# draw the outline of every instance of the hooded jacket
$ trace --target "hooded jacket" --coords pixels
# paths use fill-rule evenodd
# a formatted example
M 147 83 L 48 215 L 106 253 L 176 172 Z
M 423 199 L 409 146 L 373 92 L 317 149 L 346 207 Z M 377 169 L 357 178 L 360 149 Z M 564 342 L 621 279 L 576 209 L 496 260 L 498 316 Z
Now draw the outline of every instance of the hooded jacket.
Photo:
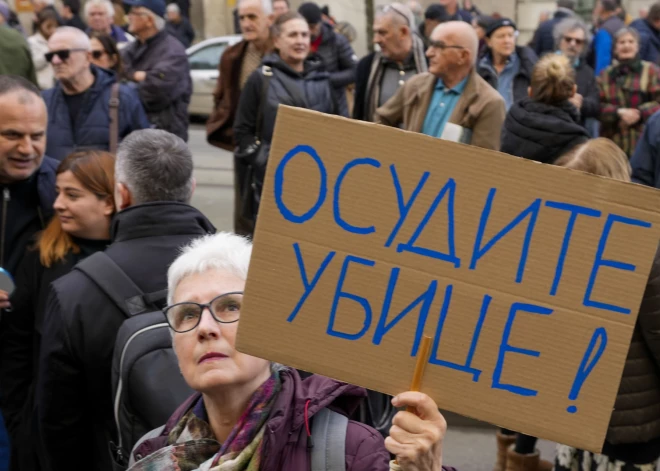
M 314 415 L 326 407 L 350 417 L 367 393 L 359 387 L 335 381 L 325 377 L 314 375 L 302 380 L 294 369 L 286 369 L 280 373 L 282 388 L 276 400 L 266 425 L 262 448 L 263 460 L 259 471 L 309 471 L 311 450 L 308 446 L 308 437 L 306 429 L 314 419 Z M 382 436 L 370 427 L 350 420 L 347 428 L 345 453 L 347 471 L 389 471 L 389 454 L 385 449 Z M 168 435 L 172 429 L 199 399 L 201 394 L 197 393 L 188 400 L 172 415 L 159 436 L 142 442 L 133 452 L 133 457 L 136 461 L 144 458 L 167 445 Z M 305 417 L 305 408 L 309 403 L 307 419 Z
M 501 145 L 501 151 L 516 156 L 544 163 L 551 163 L 559 157 L 574 147 L 587 141 L 589 137 L 587 130 L 579 124 L 579 114 L 576 108 L 568 101 L 556 106 L 549 105 L 535 101 L 530 98 L 526 98 L 513 105 L 507 114 L 502 132 Z
M 78 116 L 71 117 L 62 86 L 59 82 L 52 88 L 42 93 L 48 112 L 47 147 L 46 154 L 60 161 L 72 152 L 89 149 L 109 150 L 110 134 L 110 104 L 112 87 L 116 80 L 115 74 L 102 68 L 90 66 L 95 78 L 93 85 L 86 91 Z M 151 127 L 136 91 L 128 85 L 122 84 L 119 87 L 119 142 L 133 131 Z
M 305 61 L 303 73 L 298 73 L 281 60 L 280 56 L 274 53 L 265 57 L 261 66 L 249 78 L 241 94 L 234 126 L 234 135 L 239 149 L 245 149 L 255 141 L 259 108 L 262 107 L 261 141 L 264 148 L 264 156 L 268 156 L 275 124 L 279 104 L 299 107 L 330 114 L 348 115 L 347 109 L 341 106 L 333 92 L 329 74 L 321 61 L 312 56 Z M 264 74 L 264 65 L 272 72 L 268 85 L 266 103 L 261 103 L 263 94 Z M 289 93 L 288 88 L 298 90 L 300 97 L 294 97 Z
M 100 471 L 112 471 L 109 442 L 116 439 L 116 428 L 113 413 L 111 377 L 111 365 L 117 332 L 126 318 L 100 288 L 80 271 L 74 270 L 51 284 L 51 292 L 47 302 L 42 333 L 41 351 L 36 392 L 40 433 L 43 445 L 43 459 L 51 471 L 79 470 Z M 156 202 L 129 207 L 115 215 L 111 229 L 112 243 L 105 252 L 143 292 L 150 294 L 167 288 L 167 269 L 179 254 L 180 248 L 194 239 L 215 232 L 213 225 L 196 209 L 186 204 L 171 202 Z

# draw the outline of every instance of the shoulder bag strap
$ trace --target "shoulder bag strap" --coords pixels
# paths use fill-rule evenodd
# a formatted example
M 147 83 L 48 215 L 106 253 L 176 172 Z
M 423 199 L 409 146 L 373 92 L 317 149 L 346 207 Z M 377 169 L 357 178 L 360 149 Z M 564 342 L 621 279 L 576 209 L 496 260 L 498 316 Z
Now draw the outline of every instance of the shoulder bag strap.
M 312 450 L 311 457 L 311 471 L 346 471 L 345 445 L 348 423 L 348 418 L 334 411 L 324 408 L 314 415 L 312 427 L 312 435 L 316 444 Z
M 167 290 L 162 290 L 154 293 L 144 294 L 127 274 L 104 252 L 97 252 L 77 264 L 74 269 L 81 271 L 99 287 L 128 318 L 133 316 L 158 309 L 154 305 L 167 298 Z
M 110 124 L 109 133 L 109 153 L 116 154 L 118 146 L 119 136 L 119 127 L 118 112 L 120 103 L 119 92 L 120 84 L 116 82 L 112 85 L 111 92 L 111 97 L 109 103 Z
M 651 63 L 642 60 L 642 72 L 640 82 L 640 89 L 643 93 L 647 93 L 648 90 L 650 70 Z

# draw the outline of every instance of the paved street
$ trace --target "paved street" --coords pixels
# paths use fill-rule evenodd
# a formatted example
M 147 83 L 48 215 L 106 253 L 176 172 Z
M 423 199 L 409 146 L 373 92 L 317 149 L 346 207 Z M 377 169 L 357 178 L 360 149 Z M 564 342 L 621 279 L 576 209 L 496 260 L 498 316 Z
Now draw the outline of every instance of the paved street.
M 204 125 L 192 124 L 190 131 L 190 145 L 195 161 L 195 175 L 197 182 L 197 188 L 192 203 L 210 219 L 219 230 L 232 230 L 233 190 L 232 154 L 208 145 L 205 139 Z M 494 427 L 452 414 L 446 414 L 449 428 L 444 447 L 444 463 L 455 467 L 462 471 L 492 471 L 495 459 L 496 447 Z M 554 455 L 554 444 L 542 440 L 538 446 L 544 458 L 552 460 Z

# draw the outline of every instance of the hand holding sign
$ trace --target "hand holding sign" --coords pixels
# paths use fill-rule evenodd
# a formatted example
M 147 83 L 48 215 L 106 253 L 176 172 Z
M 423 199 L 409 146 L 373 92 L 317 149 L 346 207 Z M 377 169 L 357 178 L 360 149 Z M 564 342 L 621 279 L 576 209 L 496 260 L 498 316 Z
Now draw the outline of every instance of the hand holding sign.
M 439 411 L 436 403 L 427 395 L 419 392 L 406 392 L 395 397 L 392 402 L 395 407 L 405 407 L 414 409 L 414 413 L 406 411 L 399 412 L 394 418 L 389 437 L 384 442 L 389 452 L 397 456 L 397 461 L 402 470 L 407 471 L 429 470 L 436 471 L 442 470 L 442 446 L 447 428 L 447 423 Z

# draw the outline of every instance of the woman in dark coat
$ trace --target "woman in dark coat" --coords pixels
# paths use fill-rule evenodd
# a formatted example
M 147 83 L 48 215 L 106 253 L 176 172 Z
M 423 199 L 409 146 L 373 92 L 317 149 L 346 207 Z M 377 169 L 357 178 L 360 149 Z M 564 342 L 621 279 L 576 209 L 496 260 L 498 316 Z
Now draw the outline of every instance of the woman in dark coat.
M 552 163 L 556 158 L 589 139 L 588 131 L 580 124 L 579 110 L 568 100 L 576 93 L 575 73 L 567 58 L 556 54 L 548 54 L 538 62 L 534 68 L 528 97 L 514 104 L 507 114 L 502 132 L 501 151 L 516 156 L 544 163 Z
M 29 248 L 16 275 L 16 288 L 10 299 L 11 311 L 2 316 L 0 350 L 0 379 L 3 390 L 3 411 L 15 455 L 12 459 L 20 462 L 21 469 L 38 470 L 38 448 L 34 424 L 36 417 L 34 397 L 38 367 L 41 334 L 51 282 L 68 273 L 82 259 L 98 251 L 104 250 L 110 242 L 110 223 L 115 210 L 113 195 L 114 187 L 114 157 L 108 153 L 97 151 L 86 151 L 70 155 L 61 162 L 57 170 L 56 190 L 58 194 L 54 204 L 55 215 L 46 228 L 39 236 L 35 248 Z
M 554 470 L 559 471 L 588 471 L 604 469 L 618 469 L 632 471 L 655 470 L 660 456 L 660 251 L 658 251 L 647 283 L 625 364 L 623 374 L 602 452 L 598 454 L 558 444 Z M 630 167 L 626 155 L 612 141 L 603 138 L 593 140 L 557 160 L 557 165 L 623 181 L 630 181 Z
M 243 304 L 243 294 L 252 252 L 252 242 L 236 234 L 220 233 L 193 241 L 172 264 L 168 272 L 168 306 L 163 310 L 172 334 L 172 343 L 183 378 L 196 393 L 177 410 L 164 426 L 150 433 L 136 444 L 131 455 L 131 471 L 198 469 L 244 471 L 309 471 L 312 467 L 311 458 L 320 453 L 329 457 L 326 469 L 344 469 L 348 471 L 441 470 L 442 444 L 446 430 L 446 423 L 433 399 L 421 393 L 402 393 L 392 400 L 395 407 L 413 406 L 415 414 L 398 412 L 387 441 L 372 428 L 346 419 L 366 393 L 360 388 L 315 375 L 302 380 L 296 371 L 237 351 L 235 345 Z M 328 436 L 343 433 L 342 441 L 330 446 L 315 430 L 314 424 L 323 414 L 333 414 L 341 425 L 328 432 Z M 388 451 L 397 456 L 398 464 L 390 463 Z
M 265 57 L 260 68 L 250 76 L 242 92 L 234 124 L 235 139 L 237 143 L 236 157 L 244 160 L 253 167 L 253 185 L 247 185 L 248 192 L 256 185 L 256 194 L 246 194 L 242 196 L 245 202 L 243 208 L 250 208 L 244 216 L 256 219 L 257 206 L 249 200 L 258 200 L 268 157 L 278 108 L 280 104 L 309 109 L 330 114 L 348 114 L 340 111 L 340 107 L 330 81 L 330 75 L 325 69 L 322 61 L 308 57 L 310 48 L 310 33 L 308 24 L 301 15 L 295 12 L 288 12 L 277 19 L 273 27 L 273 35 L 276 52 Z M 262 148 L 257 152 L 251 152 L 259 147 L 258 141 Z

